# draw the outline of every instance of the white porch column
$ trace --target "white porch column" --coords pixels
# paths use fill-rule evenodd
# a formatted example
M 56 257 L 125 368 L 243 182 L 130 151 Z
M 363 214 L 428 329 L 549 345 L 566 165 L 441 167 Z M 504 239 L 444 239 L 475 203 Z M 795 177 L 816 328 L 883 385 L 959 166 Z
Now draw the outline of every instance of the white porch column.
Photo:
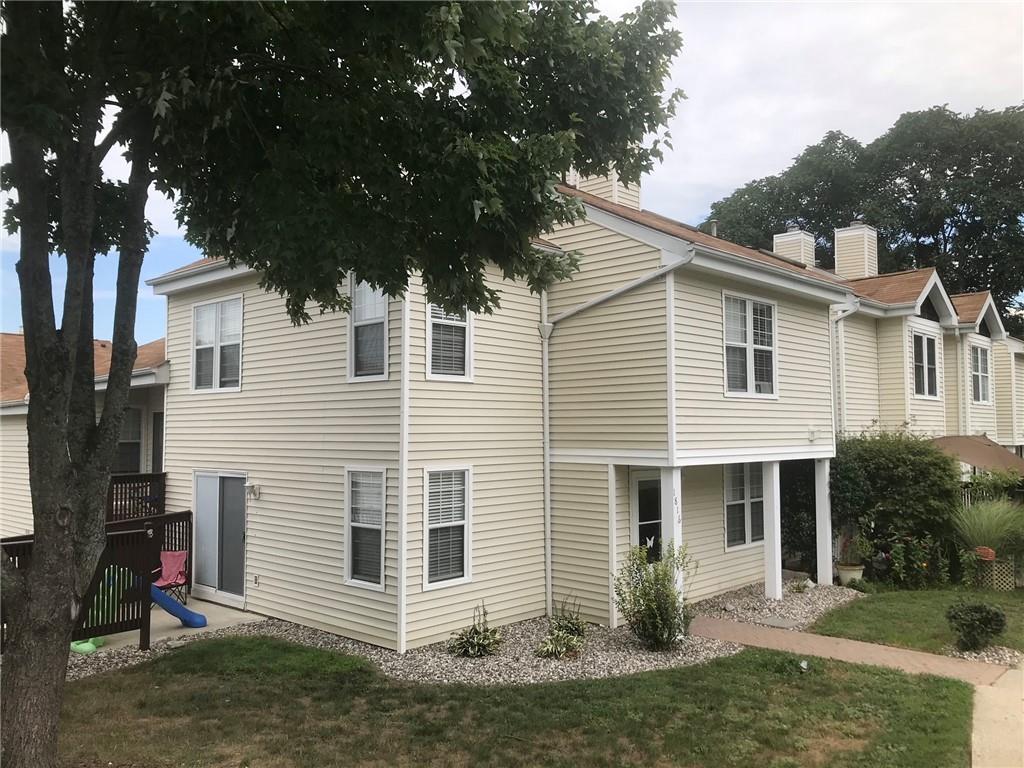
M 830 475 L 830 459 L 815 459 L 815 513 L 817 580 L 818 584 L 831 585 L 833 581 L 833 555 L 832 548 L 833 540 L 831 524 Z
M 661 513 L 662 517 L 662 535 L 663 547 L 672 542 L 677 547 L 682 546 L 682 511 L 681 507 L 682 491 L 682 469 L 677 467 L 660 468 Z
M 783 595 L 782 578 L 780 480 L 779 461 L 763 462 L 763 483 L 765 578 L 765 596 L 770 599 L 781 600 Z

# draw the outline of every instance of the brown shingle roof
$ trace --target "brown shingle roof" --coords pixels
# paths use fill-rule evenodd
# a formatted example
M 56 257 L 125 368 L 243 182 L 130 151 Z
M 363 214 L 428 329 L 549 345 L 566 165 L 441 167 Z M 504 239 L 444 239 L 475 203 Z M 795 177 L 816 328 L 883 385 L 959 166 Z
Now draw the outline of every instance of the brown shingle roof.
M 22 400 L 28 392 L 28 387 L 24 372 L 26 361 L 23 335 L 19 333 L 1 333 L 0 338 L 0 402 L 9 402 Z M 158 340 L 139 346 L 134 371 L 138 372 L 154 368 L 166 362 L 165 339 Z M 111 353 L 111 342 L 104 340 L 94 340 L 94 348 L 95 370 L 97 378 L 105 378 L 109 372 Z
M 935 271 L 933 267 L 883 274 L 878 276 L 845 281 L 859 297 L 886 304 L 908 304 L 916 302 Z
M 814 267 L 810 267 L 772 253 L 753 249 L 707 234 L 696 228 L 649 211 L 630 208 L 566 185 L 557 185 L 557 189 L 564 194 L 572 196 L 591 206 L 666 234 L 772 267 L 786 270 L 795 274 L 828 283 L 841 285 L 845 282 L 832 273 Z
M 981 312 L 991 295 L 989 291 L 958 294 L 950 296 L 961 323 L 977 323 Z
M 946 436 L 933 439 L 933 443 L 942 450 L 962 462 L 984 470 L 1014 471 L 1024 476 L 1024 460 L 988 438 L 979 434 L 969 436 Z

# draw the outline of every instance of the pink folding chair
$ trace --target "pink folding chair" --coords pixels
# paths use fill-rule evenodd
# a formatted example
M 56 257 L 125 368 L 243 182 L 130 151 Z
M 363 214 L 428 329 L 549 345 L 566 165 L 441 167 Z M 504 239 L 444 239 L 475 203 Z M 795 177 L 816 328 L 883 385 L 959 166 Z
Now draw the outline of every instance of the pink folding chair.
M 154 582 L 154 586 L 163 591 L 170 594 L 183 604 L 187 604 L 187 589 L 188 579 L 186 569 L 188 551 L 161 551 L 161 565 L 159 578 Z

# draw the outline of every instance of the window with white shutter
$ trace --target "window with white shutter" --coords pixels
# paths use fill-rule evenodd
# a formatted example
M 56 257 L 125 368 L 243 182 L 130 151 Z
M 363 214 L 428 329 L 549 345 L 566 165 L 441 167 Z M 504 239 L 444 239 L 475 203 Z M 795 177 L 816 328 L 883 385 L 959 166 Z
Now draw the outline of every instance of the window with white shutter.
M 737 547 L 764 540 L 763 466 L 759 463 L 725 465 L 725 522 L 726 548 Z
M 468 580 L 469 576 L 469 526 L 470 508 L 469 471 L 465 469 L 448 469 L 426 472 L 426 545 L 425 586 Z
M 723 299 L 726 394 L 756 396 L 775 396 L 776 389 L 775 305 L 743 297 L 725 295 Z
M 238 297 L 226 300 L 195 305 L 193 312 L 193 390 L 226 390 L 237 391 L 240 387 L 242 327 L 242 299 Z
M 386 488 L 384 469 L 359 469 L 347 471 L 348 504 L 347 527 L 347 576 L 350 583 L 383 588 L 384 584 L 385 522 L 385 498 Z
M 427 377 L 449 379 L 470 380 L 472 363 L 471 355 L 472 337 L 471 316 L 466 312 L 455 314 L 449 313 L 434 304 L 428 304 L 428 328 L 427 339 L 429 364 Z
M 388 297 L 381 289 L 375 289 L 363 282 L 358 282 L 353 278 L 349 279 L 353 284 L 351 296 L 352 304 L 349 321 L 349 379 L 372 380 L 383 380 L 387 378 L 387 323 Z

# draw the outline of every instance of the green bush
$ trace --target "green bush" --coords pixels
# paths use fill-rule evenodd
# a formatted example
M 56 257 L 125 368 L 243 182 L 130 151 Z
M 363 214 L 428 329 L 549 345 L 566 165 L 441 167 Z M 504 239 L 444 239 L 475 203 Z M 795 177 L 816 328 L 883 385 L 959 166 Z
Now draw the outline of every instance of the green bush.
M 960 500 L 960 470 L 954 459 L 927 440 L 902 432 L 888 433 L 882 432 L 840 438 L 831 471 L 831 496 L 835 528 L 840 530 L 855 526 L 876 544 L 898 537 L 908 536 L 915 539 L 929 538 L 944 543 L 952 533 L 952 515 Z
M 946 616 L 952 629 L 957 635 L 957 648 L 963 651 L 972 651 L 979 650 L 989 645 L 991 641 L 1005 630 L 1006 620 L 1004 611 L 999 607 L 981 603 L 968 603 L 960 602 L 949 607 Z
M 875 573 L 876 577 L 883 576 L 893 585 L 901 588 L 916 589 L 949 583 L 949 561 L 944 543 L 936 540 L 930 536 L 915 537 L 910 535 L 894 536 L 879 545 L 880 559 L 885 566 L 884 570 L 879 568 L 876 560 Z
M 989 547 L 998 554 L 1012 553 L 1019 551 L 1024 540 L 1024 507 L 1011 501 L 1006 496 L 973 501 L 973 505 L 957 510 L 953 517 L 953 526 L 959 539 L 965 547 L 972 550 L 978 547 Z
M 816 530 L 815 507 L 814 460 L 794 460 L 780 463 L 781 540 L 784 554 L 789 557 L 798 559 L 802 570 L 812 573 L 816 572 Z
M 675 646 L 679 639 L 688 633 L 692 615 L 677 584 L 679 578 L 686 579 L 693 569 L 684 547 L 678 549 L 671 543 L 664 548 L 660 560 L 648 564 L 648 549 L 641 545 L 630 549 L 625 562 L 614 580 L 615 601 L 632 633 L 646 647 L 652 650 L 668 650 Z
M 877 586 L 872 582 L 862 579 L 852 579 L 846 586 L 850 589 L 866 594 L 875 594 L 878 590 Z
M 488 626 L 486 607 L 482 604 L 474 610 L 474 619 L 472 625 L 454 634 L 452 638 L 448 641 L 447 648 L 452 655 L 469 658 L 476 658 L 488 656 L 495 654 L 501 645 L 502 639 L 499 631 Z
M 979 473 L 971 478 L 970 488 L 971 497 L 974 502 L 1012 496 L 1016 492 L 1024 485 L 1024 478 L 1012 471 L 991 471 Z
M 574 658 L 578 656 L 584 647 L 584 637 L 562 630 L 552 628 L 538 646 L 536 650 L 537 656 L 544 658 L 553 658 L 557 659 Z
M 578 599 L 566 597 L 561 602 L 556 612 L 551 619 L 551 628 L 553 632 L 561 632 L 581 638 L 585 637 L 587 626 L 587 622 L 582 618 L 580 604 Z

